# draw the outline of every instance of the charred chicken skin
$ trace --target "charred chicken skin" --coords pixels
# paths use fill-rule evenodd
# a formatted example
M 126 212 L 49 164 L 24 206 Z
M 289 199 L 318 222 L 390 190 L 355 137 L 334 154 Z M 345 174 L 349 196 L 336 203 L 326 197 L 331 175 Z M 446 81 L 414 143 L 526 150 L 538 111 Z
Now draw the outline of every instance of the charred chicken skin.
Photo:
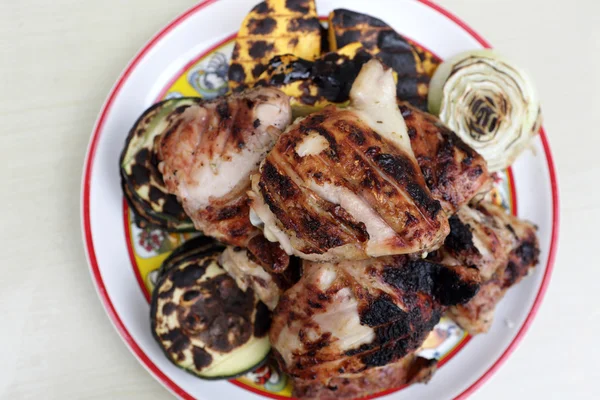
M 538 263 L 539 247 L 535 226 L 508 213 L 501 207 L 483 202 L 475 207 L 464 207 L 450 220 L 451 232 L 439 253 L 450 254 L 460 262 L 477 267 L 480 271 L 482 282 L 481 288 L 477 295 L 467 303 L 451 307 L 447 313 L 450 317 L 471 334 L 486 333 L 492 325 L 495 308 L 508 289 L 520 281 Z
M 360 379 L 360 375 L 373 368 L 382 367 L 400 360 L 418 348 L 436 324 L 447 306 L 465 303 L 475 295 L 479 287 L 479 275 L 476 269 L 457 266 L 449 267 L 421 259 L 412 260 L 406 255 L 336 263 L 319 263 L 304 261 L 302 278 L 293 287 L 284 293 L 273 315 L 270 337 L 277 358 L 285 371 L 298 381 L 298 388 L 310 385 L 327 387 L 334 391 L 338 379 Z
M 430 251 L 440 246 L 449 230 L 446 216 L 439 203 L 431 194 L 415 159 L 405 125 L 396 103 L 394 82 L 391 70 L 385 70 L 380 62 L 371 59 L 362 69 L 355 81 L 350 94 L 351 104 L 346 110 L 330 106 L 295 123 L 281 135 L 273 149 L 261 165 L 259 172 L 252 177 L 252 210 L 264 225 L 265 234 L 269 239 L 278 241 L 287 253 L 315 261 L 354 259 Z
M 257 88 L 229 96 L 184 107 L 175 113 L 171 128 L 158 137 L 157 149 L 160 169 L 169 192 L 176 195 L 197 229 L 227 244 L 245 246 L 260 232 L 250 224 L 247 191 L 250 185 L 250 177 L 277 139 L 283 129 L 290 123 L 291 111 L 288 97 L 277 89 L 269 88 Z
M 400 102 L 399 107 L 407 127 L 407 132 L 410 139 L 411 147 L 433 197 L 441 203 L 442 207 L 447 214 L 451 215 L 478 195 L 481 197 L 492 188 L 492 180 L 485 161 L 478 153 L 467 145 L 451 130 L 447 127 L 436 117 L 420 110 L 405 102 Z

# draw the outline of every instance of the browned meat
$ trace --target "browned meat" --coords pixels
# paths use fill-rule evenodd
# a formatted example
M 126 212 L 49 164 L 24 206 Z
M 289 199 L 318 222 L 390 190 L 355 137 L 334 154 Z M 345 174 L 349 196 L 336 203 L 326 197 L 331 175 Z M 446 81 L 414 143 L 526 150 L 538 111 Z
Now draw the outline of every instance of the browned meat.
M 440 202 L 444 210 L 450 215 L 477 196 L 482 195 L 490 190 L 492 186 L 492 180 L 485 161 L 478 153 L 467 145 L 452 131 L 447 127 L 436 117 L 420 110 L 405 102 L 400 102 L 399 106 L 406 123 L 412 149 L 429 188 L 434 198 Z
M 294 379 L 294 396 L 303 399 L 313 399 L 328 400 L 357 398 L 414 383 L 426 383 L 435 371 L 437 366 L 437 360 L 418 357 L 412 353 L 397 361 L 384 366 L 372 368 L 360 373 L 352 374 L 338 374 L 329 381 L 328 385 L 316 384 L 311 380 Z
M 519 282 L 538 262 L 539 246 L 535 226 L 506 213 L 503 208 L 487 203 L 482 203 L 478 206 L 462 208 L 451 220 L 451 232 L 446 241 L 445 245 L 438 253 L 449 253 L 460 262 L 478 267 L 481 271 L 482 279 L 481 289 L 475 297 L 466 304 L 450 307 L 448 315 L 471 334 L 483 333 L 488 331 L 492 324 L 495 307 L 509 288 Z
M 389 256 L 361 261 L 347 261 L 335 264 L 304 261 L 304 272 L 299 282 L 284 293 L 273 315 L 270 337 L 275 354 L 285 372 L 298 379 L 301 387 L 313 385 L 331 387 L 338 385 L 339 378 L 349 377 L 360 381 L 362 375 L 369 380 L 370 369 L 382 367 L 400 360 L 418 348 L 438 321 L 447 306 L 464 303 L 474 296 L 479 286 L 479 275 L 476 269 L 457 266 L 449 267 L 421 259 L 412 260 L 407 256 Z M 371 387 L 363 387 L 364 392 L 355 395 L 370 393 Z
M 508 214 L 503 208 L 489 203 L 481 203 L 476 206 L 466 206 L 462 208 L 449 220 L 451 231 L 444 243 L 443 252 L 449 254 L 464 264 L 476 266 L 479 270 L 483 280 L 489 280 L 496 270 L 507 263 L 509 254 L 517 243 L 517 238 L 506 226 L 517 220 Z
M 405 126 L 396 103 L 392 73 L 375 60 L 371 60 L 363 67 L 350 92 L 351 106 L 346 109 L 338 109 L 332 106 L 313 114 L 290 126 L 280 138 L 261 166 L 259 173 L 253 176 L 252 210 L 264 224 L 265 235 L 271 240 L 277 240 L 288 253 L 312 260 L 363 259 L 369 257 L 430 251 L 440 246 L 449 230 L 446 216 L 437 200 L 432 197 L 413 155 Z
M 271 88 L 257 88 L 238 94 L 190 106 L 173 115 L 169 127 L 157 140 L 159 167 L 169 192 L 176 195 L 197 229 L 228 244 L 243 246 L 261 232 L 250 224 L 248 199 L 246 193 L 250 186 L 250 174 L 256 171 L 259 164 L 273 145 L 284 128 L 290 123 L 291 111 L 288 97 L 279 90 Z

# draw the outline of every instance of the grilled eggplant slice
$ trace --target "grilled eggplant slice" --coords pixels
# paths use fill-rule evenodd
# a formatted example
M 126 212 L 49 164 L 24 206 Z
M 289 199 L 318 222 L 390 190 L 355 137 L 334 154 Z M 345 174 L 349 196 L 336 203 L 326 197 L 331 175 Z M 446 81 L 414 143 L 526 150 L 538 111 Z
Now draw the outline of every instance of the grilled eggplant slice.
M 256 368 L 267 360 L 270 350 L 268 335 L 270 324 L 270 311 L 257 297 L 250 287 L 244 292 L 219 264 L 218 260 L 223 247 L 219 246 L 211 247 L 208 242 L 196 242 L 197 248 L 178 252 L 170 257 L 171 265 L 164 270 L 153 293 L 151 305 L 151 328 L 154 337 L 169 359 L 177 366 L 201 378 L 210 380 L 236 377 Z
M 317 14 L 314 0 L 265 0 L 254 7 L 244 20 L 238 33 L 229 68 L 228 75 L 230 89 L 239 90 L 256 80 L 264 70 L 266 65 L 271 58 L 280 54 L 291 54 L 309 60 L 315 59 L 321 52 L 321 27 Z
M 128 135 L 119 161 L 120 165 L 121 183 L 126 200 L 136 215 L 136 222 L 139 227 L 152 226 L 172 232 L 187 232 L 195 230 L 193 224 L 174 195 L 169 194 L 164 184 L 162 176 L 157 166 L 158 163 L 154 147 L 154 141 L 156 137 L 168 129 L 182 111 L 191 105 L 202 100 L 198 98 L 177 98 L 163 101 L 154 105 L 144 112 L 134 125 Z
M 428 85 L 430 77 L 426 73 L 422 61 L 418 54 L 408 41 L 383 21 L 368 15 L 344 9 L 336 9 L 329 14 L 329 46 L 331 50 L 335 50 L 355 42 L 362 44 L 367 51 L 376 56 L 385 64 L 390 67 L 398 74 L 397 85 L 397 93 L 398 97 L 425 111 L 427 110 Z

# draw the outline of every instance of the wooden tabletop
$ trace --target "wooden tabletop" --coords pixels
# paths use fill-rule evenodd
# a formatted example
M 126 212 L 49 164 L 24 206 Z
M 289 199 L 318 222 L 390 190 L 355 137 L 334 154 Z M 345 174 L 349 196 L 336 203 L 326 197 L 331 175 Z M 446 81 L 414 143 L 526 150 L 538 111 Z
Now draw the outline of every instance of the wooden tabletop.
M 92 285 L 82 246 L 79 209 L 81 172 L 87 143 L 96 117 L 107 93 L 128 61 L 153 33 L 193 4 L 193 0 L 54 0 L 1 0 L 0 5 L 0 107 L 0 182 L 4 183 L 0 198 L 0 245 L 2 260 L 0 271 L 0 399 L 168 399 L 172 396 L 143 369 L 129 352 L 109 322 Z M 600 399 L 600 348 L 594 339 L 600 327 L 600 261 L 594 251 L 600 248 L 600 181 L 600 51 L 600 3 L 594 0 L 559 1 L 539 0 L 439 0 L 439 4 L 457 14 L 501 51 L 532 72 L 541 96 L 547 132 L 556 161 L 561 195 L 561 223 L 559 251 L 552 283 L 534 324 L 514 354 L 490 381 L 474 395 L 473 399 Z

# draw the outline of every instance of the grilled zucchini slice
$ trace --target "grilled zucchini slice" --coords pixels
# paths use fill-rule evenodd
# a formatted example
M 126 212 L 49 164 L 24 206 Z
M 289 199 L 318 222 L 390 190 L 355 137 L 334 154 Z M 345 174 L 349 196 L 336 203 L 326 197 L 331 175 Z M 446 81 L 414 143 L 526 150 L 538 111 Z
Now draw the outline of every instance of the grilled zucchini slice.
M 159 269 L 156 278 L 157 282 L 165 272 L 178 265 L 182 262 L 190 258 L 197 257 L 204 255 L 209 255 L 215 252 L 221 252 L 225 250 L 225 246 L 209 236 L 198 236 L 186 241 L 175 249 L 162 263 Z
M 418 54 L 408 41 L 383 21 L 368 15 L 344 9 L 336 9 L 329 14 L 329 29 L 328 33 L 330 50 L 335 50 L 355 42 L 361 43 L 366 50 L 377 57 L 385 64 L 393 69 L 397 74 L 397 96 L 402 99 L 427 112 L 428 85 L 430 77 L 426 73 L 422 61 Z
M 198 98 L 179 98 L 166 100 L 154 105 L 144 112 L 134 125 L 128 135 L 119 161 L 122 187 L 126 200 L 136 216 L 135 220 L 138 226 L 142 227 L 149 226 L 157 227 L 172 232 L 186 232 L 195 230 L 192 221 L 188 218 L 176 197 L 168 193 L 163 181 L 162 175 L 158 169 L 154 143 L 155 138 L 168 129 L 173 124 L 184 109 L 202 100 Z
M 151 301 L 151 327 L 153 336 L 171 362 L 177 366 L 203 379 L 227 379 L 242 375 L 262 365 L 268 359 L 270 344 L 267 334 L 270 326 L 270 313 L 266 305 L 259 301 L 251 288 L 243 291 L 237 286 L 235 280 L 219 265 L 218 260 L 223 247 L 219 246 L 210 247 L 210 242 L 196 242 L 196 250 L 191 246 L 171 256 L 169 263 L 158 279 Z
M 321 54 L 321 27 L 317 14 L 314 0 L 266 0 L 256 5 L 246 17 L 238 33 L 228 72 L 229 85 L 231 90 L 240 90 L 257 79 L 264 70 L 265 66 L 272 57 L 282 54 L 292 54 L 311 61 Z

